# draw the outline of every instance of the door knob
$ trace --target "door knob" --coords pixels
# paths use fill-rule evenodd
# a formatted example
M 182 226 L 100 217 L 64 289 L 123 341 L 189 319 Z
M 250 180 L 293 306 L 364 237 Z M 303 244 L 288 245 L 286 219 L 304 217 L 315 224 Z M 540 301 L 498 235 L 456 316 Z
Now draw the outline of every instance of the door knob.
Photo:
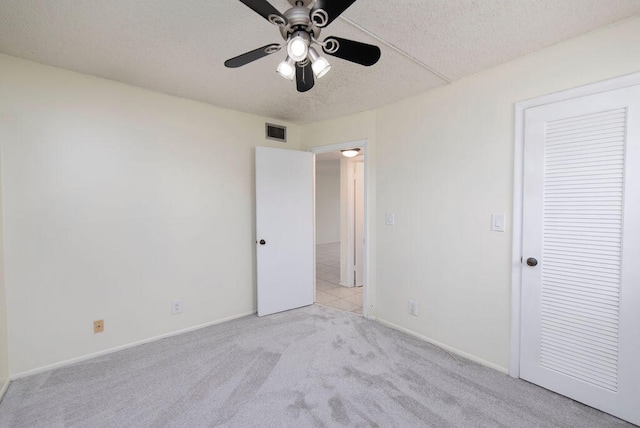
M 267 242 L 263 239 L 259 241 L 260 245 L 265 245 L 266 243 Z
M 526 261 L 527 265 L 533 267 L 537 265 L 538 263 L 537 259 L 533 258 L 528 258 Z

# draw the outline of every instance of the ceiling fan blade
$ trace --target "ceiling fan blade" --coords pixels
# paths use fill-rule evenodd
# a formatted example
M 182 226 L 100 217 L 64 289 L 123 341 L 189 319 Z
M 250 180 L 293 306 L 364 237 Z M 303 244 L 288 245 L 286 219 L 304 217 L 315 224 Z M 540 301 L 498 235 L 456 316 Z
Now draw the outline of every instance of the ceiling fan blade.
M 272 23 L 276 25 L 283 26 L 288 24 L 287 18 L 283 15 L 273 6 L 266 0 L 239 0 L 260 15 Z
M 317 25 L 322 28 L 327 26 L 357 0 L 317 0 L 312 9 L 310 15 L 313 22 Z
M 325 46 L 323 46 L 323 50 L 326 54 L 334 56 L 356 63 L 366 66 L 374 65 L 380 58 L 381 54 L 380 48 L 376 46 L 347 39 L 331 36 L 324 40 Z
M 225 61 L 224 65 L 229 68 L 237 68 L 259 59 L 269 55 L 278 51 L 280 46 L 277 44 L 270 44 L 240 55 L 236 57 L 229 59 Z
M 314 79 L 312 67 L 311 63 L 307 62 L 306 66 L 300 66 L 296 64 L 296 74 L 297 90 L 300 92 L 305 92 L 313 88 L 314 84 Z

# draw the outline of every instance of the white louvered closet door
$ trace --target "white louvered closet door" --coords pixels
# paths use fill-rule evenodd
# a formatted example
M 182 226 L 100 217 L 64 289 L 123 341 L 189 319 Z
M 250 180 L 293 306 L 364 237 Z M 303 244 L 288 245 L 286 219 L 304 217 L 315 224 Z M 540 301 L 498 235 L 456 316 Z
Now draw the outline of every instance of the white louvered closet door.
M 523 221 L 523 255 L 521 331 L 521 378 L 640 425 L 640 85 L 622 89 L 532 108 L 525 111 L 525 157 Z

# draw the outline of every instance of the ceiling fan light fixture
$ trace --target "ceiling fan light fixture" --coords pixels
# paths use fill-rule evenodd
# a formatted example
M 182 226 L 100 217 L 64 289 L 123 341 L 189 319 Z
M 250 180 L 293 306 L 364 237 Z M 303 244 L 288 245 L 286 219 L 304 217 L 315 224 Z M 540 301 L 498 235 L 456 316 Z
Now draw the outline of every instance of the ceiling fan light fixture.
M 287 52 L 288 56 L 296 62 L 302 61 L 306 59 L 309 51 L 310 37 L 306 32 L 302 31 L 298 31 L 289 40 L 287 44 Z
M 289 57 L 288 57 L 280 63 L 277 68 L 276 72 L 283 77 L 287 79 L 292 81 L 295 76 L 295 62 Z
M 309 50 L 309 58 L 312 63 L 312 68 L 316 78 L 320 78 L 330 71 L 331 67 L 330 63 L 324 57 L 320 56 L 316 50 L 312 46 Z
M 341 150 L 342 155 L 348 158 L 351 158 L 357 156 L 360 150 L 360 148 L 351 148 L 353 149 L 349 149 Z
M 286 59 L 276 67 L 277 73 L 289 80 L 294 81 L 297 91 L 301 93 L 306 92 L 313 88 L 316 81 L 330 71 L 332 67 L 327 58 L 332 56 L 363 66 L 372 66 L 378 62 L 382 53 L 378 46 L 334 36 L 330 36 L 321 41 L 320 37 L 321 31 L 339 17 L 348 8 L 357 0 L 278 0 L 280 4 L 288 3 L 292 6 L 282 13 L 272 4 L 273 0 L 239 0 L 246 6 L 271 23 L 276 25 L 284 42 L 268 44 L 229 59 L 224 62 L 225 67 L 236 69 L 277 52 L 286 52 Z M 322 46 L 322 52 L 319 49 L 316 45 Z M 319 51 L 325 55 L 320 57 Z

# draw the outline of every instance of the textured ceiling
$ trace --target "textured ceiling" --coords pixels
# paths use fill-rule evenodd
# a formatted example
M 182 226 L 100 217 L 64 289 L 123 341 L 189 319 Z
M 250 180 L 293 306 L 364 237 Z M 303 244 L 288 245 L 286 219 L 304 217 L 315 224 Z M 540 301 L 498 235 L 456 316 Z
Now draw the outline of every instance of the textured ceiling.
M 425 91 L 630 16 L 640 13 L 640 0 L 359 0 L 322 32 L 322 38 L 333 35 L 378 45 L 382 50 L 382 59 L 372 67 L 364 67 L 333 57 L 328 57 L 334 67 L 310 92 L 298 93 L 294 84 L 278 76 L 274 70 L 284 54 L 280 52 L 237 69 L 227 69 L 222 65 L 225 60 L 269 43 L 281 43 L 279 30 L 237 0 L 166 0 L 144 1 L 116 0 L 0 0 L 0 52 L 19 57 L 219 106 L 297 123 L 307 123 L 371 109 Z M 282 12 L 290 6 L 287 0 L 273 0 L 272 4 Z

